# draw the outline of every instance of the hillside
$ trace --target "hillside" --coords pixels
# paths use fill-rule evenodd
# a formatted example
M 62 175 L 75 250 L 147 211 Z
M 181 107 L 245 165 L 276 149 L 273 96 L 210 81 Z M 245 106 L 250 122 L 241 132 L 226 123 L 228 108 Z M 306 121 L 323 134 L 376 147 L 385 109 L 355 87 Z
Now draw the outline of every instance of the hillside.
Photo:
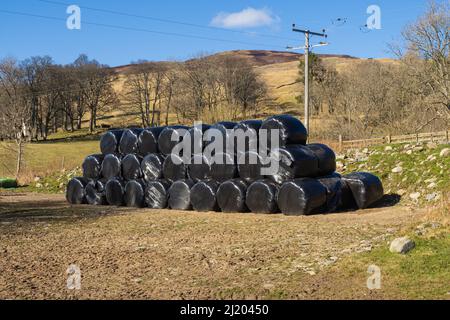
M 232 56 L 246 59 L 257 71 L 266 82 L 270 95 L 274 102 L 271 107 L 275 113 L 290 112 L 295 114 L 294 110 L 299 110 L 301 109 L 295 97 L 302 93 L 303 87 L 301 83 L 296 83 L 298 76 L 298 63 L 299 59 L 303 58 L 303 54 L 299 53 L 284 51 L 254 50 L 236 50 L 217 53 L 211 56 Z M 333 67 L 339 72 L 344 70 L 350 66 L 365 60 L 347 55 L 327 54 L 318 54 L 326 65 Z M 113 68 L 119 76 L 114 88 L 120 93 L 127 75 L 137 64 L 130 64 L 128 65 L 118 66 Z M 138 120 L 136 117 L 123 117 L 124 111 L 117 110 L 112 111 L 113 118 L 104 122 L 114 125 L 123 125 L 129 123 L 133 123 Z M 375 59 L 383 63 L 392 63 L 396 60 L 388 59 Z M 169 63 L 164 60 L 159 63 Z M 313 126 L 315 120 L 313 118 Z

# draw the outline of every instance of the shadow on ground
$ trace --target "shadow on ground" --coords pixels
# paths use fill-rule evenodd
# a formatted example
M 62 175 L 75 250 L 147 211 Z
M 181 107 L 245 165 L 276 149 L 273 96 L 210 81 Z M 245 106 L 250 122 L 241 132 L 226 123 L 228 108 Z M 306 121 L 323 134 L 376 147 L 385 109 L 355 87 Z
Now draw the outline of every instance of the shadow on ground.
M 6 202 L 2 199 L 0 203 L 0 223 L 29 222 L 48 222 L 52 221 L 71 222 L 78 220 L 93 219 L 99 218 L 107 214 L 110 215 L 119 211 L 118 208 L 90 206 L 86 205 L 68 206 L 66 202 L 62 200 L 46 199 L 31 201 L 14 201 Z
M 401 199 L 401 196 L 397 194 L 385 194 L 382 198 L 373 205 L 372 208 L 379 208 L 392 207 L 399 203 Z

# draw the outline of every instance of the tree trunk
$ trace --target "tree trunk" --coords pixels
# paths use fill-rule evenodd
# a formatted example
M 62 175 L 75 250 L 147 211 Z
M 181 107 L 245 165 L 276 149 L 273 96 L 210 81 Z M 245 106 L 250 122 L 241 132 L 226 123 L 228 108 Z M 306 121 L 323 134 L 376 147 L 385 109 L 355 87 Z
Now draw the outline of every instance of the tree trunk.
M 91 109 L 90 123 L 89 128 L 89 133 L 91 133 L 91 135 L 94 131 L 95 123 L 95 109 Z
M 23 142 L 21 137 L 20 137 L 17 142 L 18 147 L 17 156 L 16 174 L 15 176 L 16 180 L 18 179 L 21 172 L 21 168 L 23 152 Z
M 165 125 L 168 126 L 169 118 L 169 113 L 172 97 L 172 92 L 170 91 L 168 98 L 167 104 L 166 107 L 165 121 Z

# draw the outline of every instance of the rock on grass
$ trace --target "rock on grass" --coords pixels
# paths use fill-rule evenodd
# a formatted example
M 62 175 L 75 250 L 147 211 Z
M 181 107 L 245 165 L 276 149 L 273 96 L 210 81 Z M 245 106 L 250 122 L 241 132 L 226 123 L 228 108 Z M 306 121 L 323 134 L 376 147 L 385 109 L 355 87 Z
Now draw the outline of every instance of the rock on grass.
M 407 237 L 401 237 L 403 238 L 398 238 L 392 241 L 390 245 L 390 252 L 393 253 L 405 254 L 412 250 L 415 246 L 415 245 L 414 241 L 413 241 Z

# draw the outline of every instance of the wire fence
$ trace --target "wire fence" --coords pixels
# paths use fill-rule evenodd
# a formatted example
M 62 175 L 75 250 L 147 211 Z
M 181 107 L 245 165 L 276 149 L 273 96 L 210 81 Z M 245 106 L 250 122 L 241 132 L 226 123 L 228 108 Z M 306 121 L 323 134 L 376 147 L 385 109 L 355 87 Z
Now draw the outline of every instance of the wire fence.
M 447 131 L 443 131 L 424 133 L 420 133 L 404 135 L 396 135 L 398 136 L 389 135 L 385 137 L 365 139 L 355 140 L 348 140 L 344 141 L 342 135 L 339 135 L 339 140 L 338 145 L 339 151 L 348 149 L 365 147 L 377 145 L 389 144 L 412 143 L 434 142 L 439 143 L 449 143 L 450 141 L 449 139 L 450 131 L 446 130 Z

